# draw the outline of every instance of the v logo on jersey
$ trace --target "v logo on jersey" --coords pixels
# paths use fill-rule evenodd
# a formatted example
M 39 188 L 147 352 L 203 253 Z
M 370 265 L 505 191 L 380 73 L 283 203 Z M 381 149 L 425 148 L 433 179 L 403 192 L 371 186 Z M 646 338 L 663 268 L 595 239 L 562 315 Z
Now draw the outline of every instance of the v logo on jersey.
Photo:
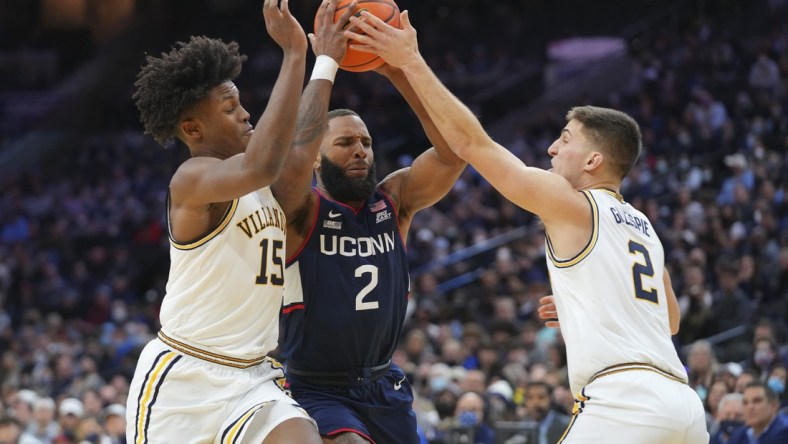
M 336 213 L 332 210 L 330 210 L 328 214 L 329 217 L 331 218 L 335 218 L 341 216 L 341 213 Z

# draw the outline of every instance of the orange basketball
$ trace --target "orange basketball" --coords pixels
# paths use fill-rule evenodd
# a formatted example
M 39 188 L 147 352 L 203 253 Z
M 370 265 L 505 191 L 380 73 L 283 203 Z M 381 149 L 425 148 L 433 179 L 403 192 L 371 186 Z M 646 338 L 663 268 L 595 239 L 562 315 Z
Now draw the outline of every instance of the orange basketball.
M 396 3 L 392 0 L 357 0 L 357 7 L 353 14 L 359 16 L 361 12 L 365 10 L 379 18 L 390 25 L 401 29 L 400 18 L 400 12 Z M 361 72 L 372 70 L 382 65 L 385 61 L 374 54 L 361 52 L 348 47 L 345 56 L 339 66 L 346 71 Z M 339 20 L 349 6 L 352 0 L 339 0 L 337 4 L 334 21 Z M 317 29 L 318 20 L 316 15 L 315 20 L 315 29 Z

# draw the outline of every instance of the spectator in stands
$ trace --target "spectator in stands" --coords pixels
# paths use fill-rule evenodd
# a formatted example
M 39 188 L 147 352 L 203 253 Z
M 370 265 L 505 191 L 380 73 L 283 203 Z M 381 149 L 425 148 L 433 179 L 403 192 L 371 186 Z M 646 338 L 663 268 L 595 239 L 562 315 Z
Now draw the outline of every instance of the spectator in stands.
M 512 386 L 506 379 L 499 379 L 488 386 L 484 395 L 487 407 L 487 422 L 493 426 L 500 421 L 509 421 L 514 419 L 513 397 L 514 393 Z
M 785 315 L 788 310 L 788 217 L 785 210 L 786 183 L 783 176 L 788 164 L 783 152 L 788 129 L 784 123 L 786 95 L 784 68 L 777 93 L 767 94 L 749 82 L 750 68 L 764 55 L 785 68 L 788 33 L 783 26 L 785 0 L 753 0 L 751 8 L 726 8 L 709 1 L 702 12 L 710 19 L 702 27 L 686 26 L 680 34 L 666 26 L 638 39 L 635 56 L 649 65 L 645 88 L 615 92 L 617 102 L 635 111 L 648 142 L 639 180 L 624 184 L 621 192 L 635 202 L 642 196 L 655 202 L 661 228 L 657 230 L 666 246 L 666 260 L 678 294 L 689 295 L 681 271 L 695 267 L 703 282 L 701 295 L 719 292 L 713 260 L 732 248 L 741 260 L 740 284 L 759 314 L 771 319 L 774 340 L 785 351 Z M 135 113 L 122 114 L 127 102 L 117 99 L 109 123 L 85 139 L 67 142 L 71 150 L 27 170 L 12 163 L 0 178 L 0 222 L 8 240 L 24 239 L 24 243 L 0 242 L 0 382 L 4 387 L 4 406 L 24 428 L 32 414 L 33 397 L 23 402 L 10 400 L 21 388 L 34 388 L 43 396 L 54 396 L 47 383 L 61 350 L 78 350 L 94 359 L 100 376 L 109 382 L 116 373 L 130 378 L 128 362 L 135 362 L 139 349 L 158 328 L 156 317 L 169 264 L 162 194 L 172 169 L 181 161 L 178 150 L 159 151 L 141 137 Z M 413 227 L 430 227 L 431 235 L 409 247 L 413 263 L 425 264 L 474 244 L 475 236 L 488 239 L 517 225 L 536 227 L 524 212 L 508 213 L 485 182 L 469 170 L 435 210 L 417 214 Z M 478 298 L 464 286 L 446 287 L 449 279 L 487 264 L 472 257 L 421 275 L 434 306 L 420 314 L 423 327 L 434 341 L 436 329 L 462 339 L 461 326 L 476 310 Z M 393 152 L 421 128 L 404 128 L 388 107 L 357 99 L 366 90 L 380 99 L 399 96 L 378 75 L 340 77 L 333 99 L 368 116 L 376 134 L 397 134 L 398 140 L 382 140 Z M 728 136 L 709 153 L 695 130 L 682 116 L 698 84 L 726 106 L 729 123 L 722 128 Z M 455 35 L 455 20 L 433 20 L 429 29 L 419 30 L 426 48 L 450 49 L 433 57 L 439 70 L 458 83 L 466 82 L 469 60 L 448 38 Z M 528 164 L 540 164 L 560 116 L 548 106 L 541 109 L 537 119 L 522 119 L 513 145 Z M 488 21 L 493 13 L 514 26 L 487 27 L 488 33 L 467 33 L 468 39 L 501 42 L 499 30 L 533 29 L 522 14 L 499 15 L 507 2 L 490 9 L 481 2 L 467 2 L 463 30 Z M 265 93 L 251 88 L 275 77 L 276 48 L 260 44 L 252 83 L 238 82 L 252 107 L 262 108 Z M 114 301 L 125 297 L 129 316 L 109 319 L 106 325 L 86 325 L 85 309 L 100 287 Z M 683 305 L 683 319 L 702 321 L 682 323 L 679 346 L 712 335 L 703 305 Z M 542 275 L 543 243 L 525 241 L 508 244 L 522 264 L 521 276 Z M 28 128 L 19 127 L 19 102 L 8 101 L 0 135 L 3 150 Z M 759 214 L 762 220 L 730 240 L 730 231 L 741 229 L 722 215 L 715 198 L 722 193 L 729 195 L 731 216 L 749 211 L 748 220 Z M 746 184 L 737 173 L 742 157 L 751 175 L 750 206 L 736 201 L 732 185 L 720 186 L 729 179 Z M 547 340 L 525 327 L 536 348 L 520 368 L 545 361 Z M 467 349 L 452 346 L 436 350 L 435 359 L 455 365 L 466 359 Z M 104 384 L 100 389 L 103 405 L 125 401 L 126 389 Z M 48 312 L 66 310 L 60 330 L 48 329 Z M 314 13 L 312 2 L 290 3 L 298 18 Z M 553 395 L 571 405 L 571 394 L 566 387 L 556 386 Z M 726 16 L 735 15 L 737 26 L 720 32 Z M 424 0 L 410 7 L 436 10 L 436 1 Z M 535 322 L 526 305 L 522 306 L 520 320 Z M 112 343 L 100 331 L 113 327 L 118 334 Z M 130 287 L 123 291 L 113 285 L 117 278 L 126 278 Z M 215 16 L 214 5 L 189 11 Z M 740 384 L 755 379 L 747 370 L 741 375 Z M 488 314 L 477 314 L 481 326 L 490 323 Z M 530 46 L 542 51 L 541 42 L 530 39 Z M 500 210 L 497 219 L 488 216 L 489 208 Z M 14 71 L 5 91 L 14 90 Z M 41 91 L 47 102 L 56 91 Z M 86 413 L 95 411 L 82 396 Z M 156 2 L 155 10 L 161 12 L 167 2 Z M 385 176 L 387 159 L 381 159 L 381 171 Z M 489 279 L 504 281 L 497 271 Z M 754 269 L 747 275 L 749 255 Z M 694 21 L 694 13 L 680 16 Z M 520 46 L 515 57 L 525 57 Z M 490 335 L 485 327 L 476 333 Z
M 72 437 L 77 436 L 77 430 L 84 416 L 84 408 L 82 403 L 79 399 L 73 398 L 68 398 L 61 400 L 58 409 L 58 423 L 60 427 L 60 435 L 64 435 Z
M 120 404 L 111 404 L 102 411 L 103 423 L 103 427 L 107 435 L 110 440 L 110 444 L 125 444 L 126 442 L 125 430 L 126 426 L 126 409 L 124 405 Z
M 766 380 L 767 386 L 774 391 L 778 398 L 780 405 L 780 410 L 788 405 L 788 396 L 786 393 L 786 380 L 788 376 L 786 366 L 780 363 L 772 367 Z
M 768 96 L 772 96 L 779 92 L 782 85 L 780 70 L 777 64 L 771 59 L 767 53 L 761 52 L 751 66 L 748 78 L 750 86 L 757 92 Z
M 458 399 L 455 411 L 452 420 L 453 425 L 446 433 L 446 442 L 471 442 L 475 444 L 493 444 L 495 440 L 495 431 L 487 424 L 485 400 L 478 392 L 464 392 Z
M 722 258 L 718 263 L 715 269 L 717 275 L 718 289 L 712 293 L 712 303 L 711 314 L 715 328 L 713 333 L 723 333 L 741 325 L 751 324 L 754 311 L 752 298 L 740 289 L 738 275 L 739 265 L 738 261 L 726 258 Z M 743 336 L 726 342 L 722 348 L 720 360 L 725 362 L 746 356 L 750 345 Z
M 743 393 L 746 386 L 755 381 L 759 380 L 759 373 L 754 369 L 748 369 L 743 370 L 736 379 L 734 387 L 734 392 Z
M 714 427 L 717 416 L 717 409 L 722 398 L 732 390 L 729 388 L 726 381 L 722 379 L 714 379 L 708 391 L 708 393 L 704 402 L 704 407 L 706 411 L 706 415 L 707 429 L 711 432 Z
M 60 434 L 60 427 L 56 419 L 56 406 L 54 400 L 49 397 L 40 397 L 34 402 L 33 409 L 33 416 L 32 420 L 27 426 L 25 432 L 34 438 L 44 442 L 51 442 Z
M 712 316 L 712 295 L 707 285 L 704 272 L 700 265 L 690 264 L 683 271 L 683 285 L 677 288 L 677 294 L 682 316 L 678 337 L 685 345 L 710 335 Z
M 785 366 L 780 357 L 777 348 L 777 344 L 771 339 L 762 338 L 754 340 L 750 356 L 747 362 L 747 367 L 753 369 L 758 375 L 758 380 L 764 382 L 768 377 L 773 367 L 780 366 Z
M 706 399 L 710 387 L 718 366 L 715 353 L 711 344 L 705 340 L 698 340 L 691 344 L 687 356 L 687 365 L 689 385 L 696 391 L 702 400 Z
M 0 443 L 9 444 L 19 443 L 22 430 L 20 422 L 13 418 L 4 418 L 0 417 Z
M 526 384 L 525 391 L 525 419 L 536 421 L 539 425 L 538 438 L 538 444 L 550 444 L 557 443 L 563 435 L 570 421 L 570 417 L 556 410 L 553 406 L 552 400 L 553 392 L 553 387 L 547 383 L 541 382 L 531 382 Z
M 783 444 L 788 442 L 788 415 L 779 412 L 777 396 L 768 386 L 761 382 L 753 382 L 744 389 L 743 398 L 745 427 L 739 427 L 732 434 L 727 444 Z
M 727 444 L 733 431 L 739 427 L 744 426 L 744 412 L 743 395 L 740 393 L 729 393 L 722 397 L 719 402 L 716 412 L 714 425 L 710 432 L 711 437 L 710 444 Z

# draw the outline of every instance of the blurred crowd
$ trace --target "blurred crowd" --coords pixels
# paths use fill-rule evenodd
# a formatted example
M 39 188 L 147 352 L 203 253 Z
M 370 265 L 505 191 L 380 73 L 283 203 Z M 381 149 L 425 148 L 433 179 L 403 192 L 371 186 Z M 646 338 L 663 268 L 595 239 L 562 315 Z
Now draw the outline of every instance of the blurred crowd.
M 782 410 L 788 405 L 786 390 L 788 299 L 788 163 L 788 21 L 768 20 L 754 33 L 735 34 L 720 22 L 697 20 L 677 29 L 658 30 L 631 42 L 632 76 L 620 90 L 594 105 L 615 107 L 633 115 L 643 128 L 645 153 L 621 191 L 627 201 L 647 214 L 662 241 L 682 314 L 681 332 L 673 338 L 692 385 L 706 405 L 708 426 L 714 437 L 778 417 L 777 411 L 745 407 L 748 385 L 759 382 Z M 0 175 L 0 442 L 41 443 L 122 443 L 128 385 L 140 349 L 155 333 L 169 265 L 164 202 L 168 178 L 186 153 L 179 147 L 163 150 L 133 125 L 98 132 L 84 139 L 76 149 L 31 169 Z M 544 237 L 537 220 L 500 196 L 470 168 L 443 201 L 415 216 L 409 240 L 412 277 L 411 312 L 395 360 L 407 373 L 414 387 L 419 425 L 429 443 L 552 443 L 564 432 L 574 399 L 568 388 L 564 344 L 559 330 L 545 328 L 536 315 L 539 297 L 551 292 L 544 260 Z M 376 74 L 340 75 L 331 106 L 356 108 L 368 124 L 377 148 L 379 177 L 407 163 L 414 153 L 394 148 L 427 143 L 396 91 Z M 425 30 L 423 49 L 449 87 L 478 88 L 487 73 L 510 69 L 528 57 L 511 46 L 482 41 L 452 55 L 441 51 L 444 33 Z M 566 109 L 548 109 L 500 142 L 530 165 L 548 166 L 547 149 L 563 126 Z M 250 80 L 276 69 L 277 55 L 247 46 L 250 60 L 239 85 L 250 110 L 264 106 L 265 96 Z M 498 236 L 524 228 L 521 235 L 504 244 L 464 255 L 469 247 L 493 243 Z M 474 15 L 441 24 L 454 27 L 453 35 L 468 35 Z M 769 0 L 770 14 L 785 17 L 785 2 Z M 441 262 L 450 255 L 461 259 Z

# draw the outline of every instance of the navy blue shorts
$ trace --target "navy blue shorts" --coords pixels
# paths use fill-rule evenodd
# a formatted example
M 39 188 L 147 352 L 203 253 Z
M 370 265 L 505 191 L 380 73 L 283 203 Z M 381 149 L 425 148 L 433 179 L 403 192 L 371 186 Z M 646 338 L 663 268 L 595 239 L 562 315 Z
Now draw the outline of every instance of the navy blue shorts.
M 320 435 L 329 437 L 346 432 L 356 433 L 376 444 L 419 444 L 416 419 L 412 406 L 413 396 L 412 390 L 402 370 L 393 364 L 386 375 L 377 380 L 356 387 L 314 385 L 293 374 L 287 376 L 288 384 L 294 398 L 318 424 Z

